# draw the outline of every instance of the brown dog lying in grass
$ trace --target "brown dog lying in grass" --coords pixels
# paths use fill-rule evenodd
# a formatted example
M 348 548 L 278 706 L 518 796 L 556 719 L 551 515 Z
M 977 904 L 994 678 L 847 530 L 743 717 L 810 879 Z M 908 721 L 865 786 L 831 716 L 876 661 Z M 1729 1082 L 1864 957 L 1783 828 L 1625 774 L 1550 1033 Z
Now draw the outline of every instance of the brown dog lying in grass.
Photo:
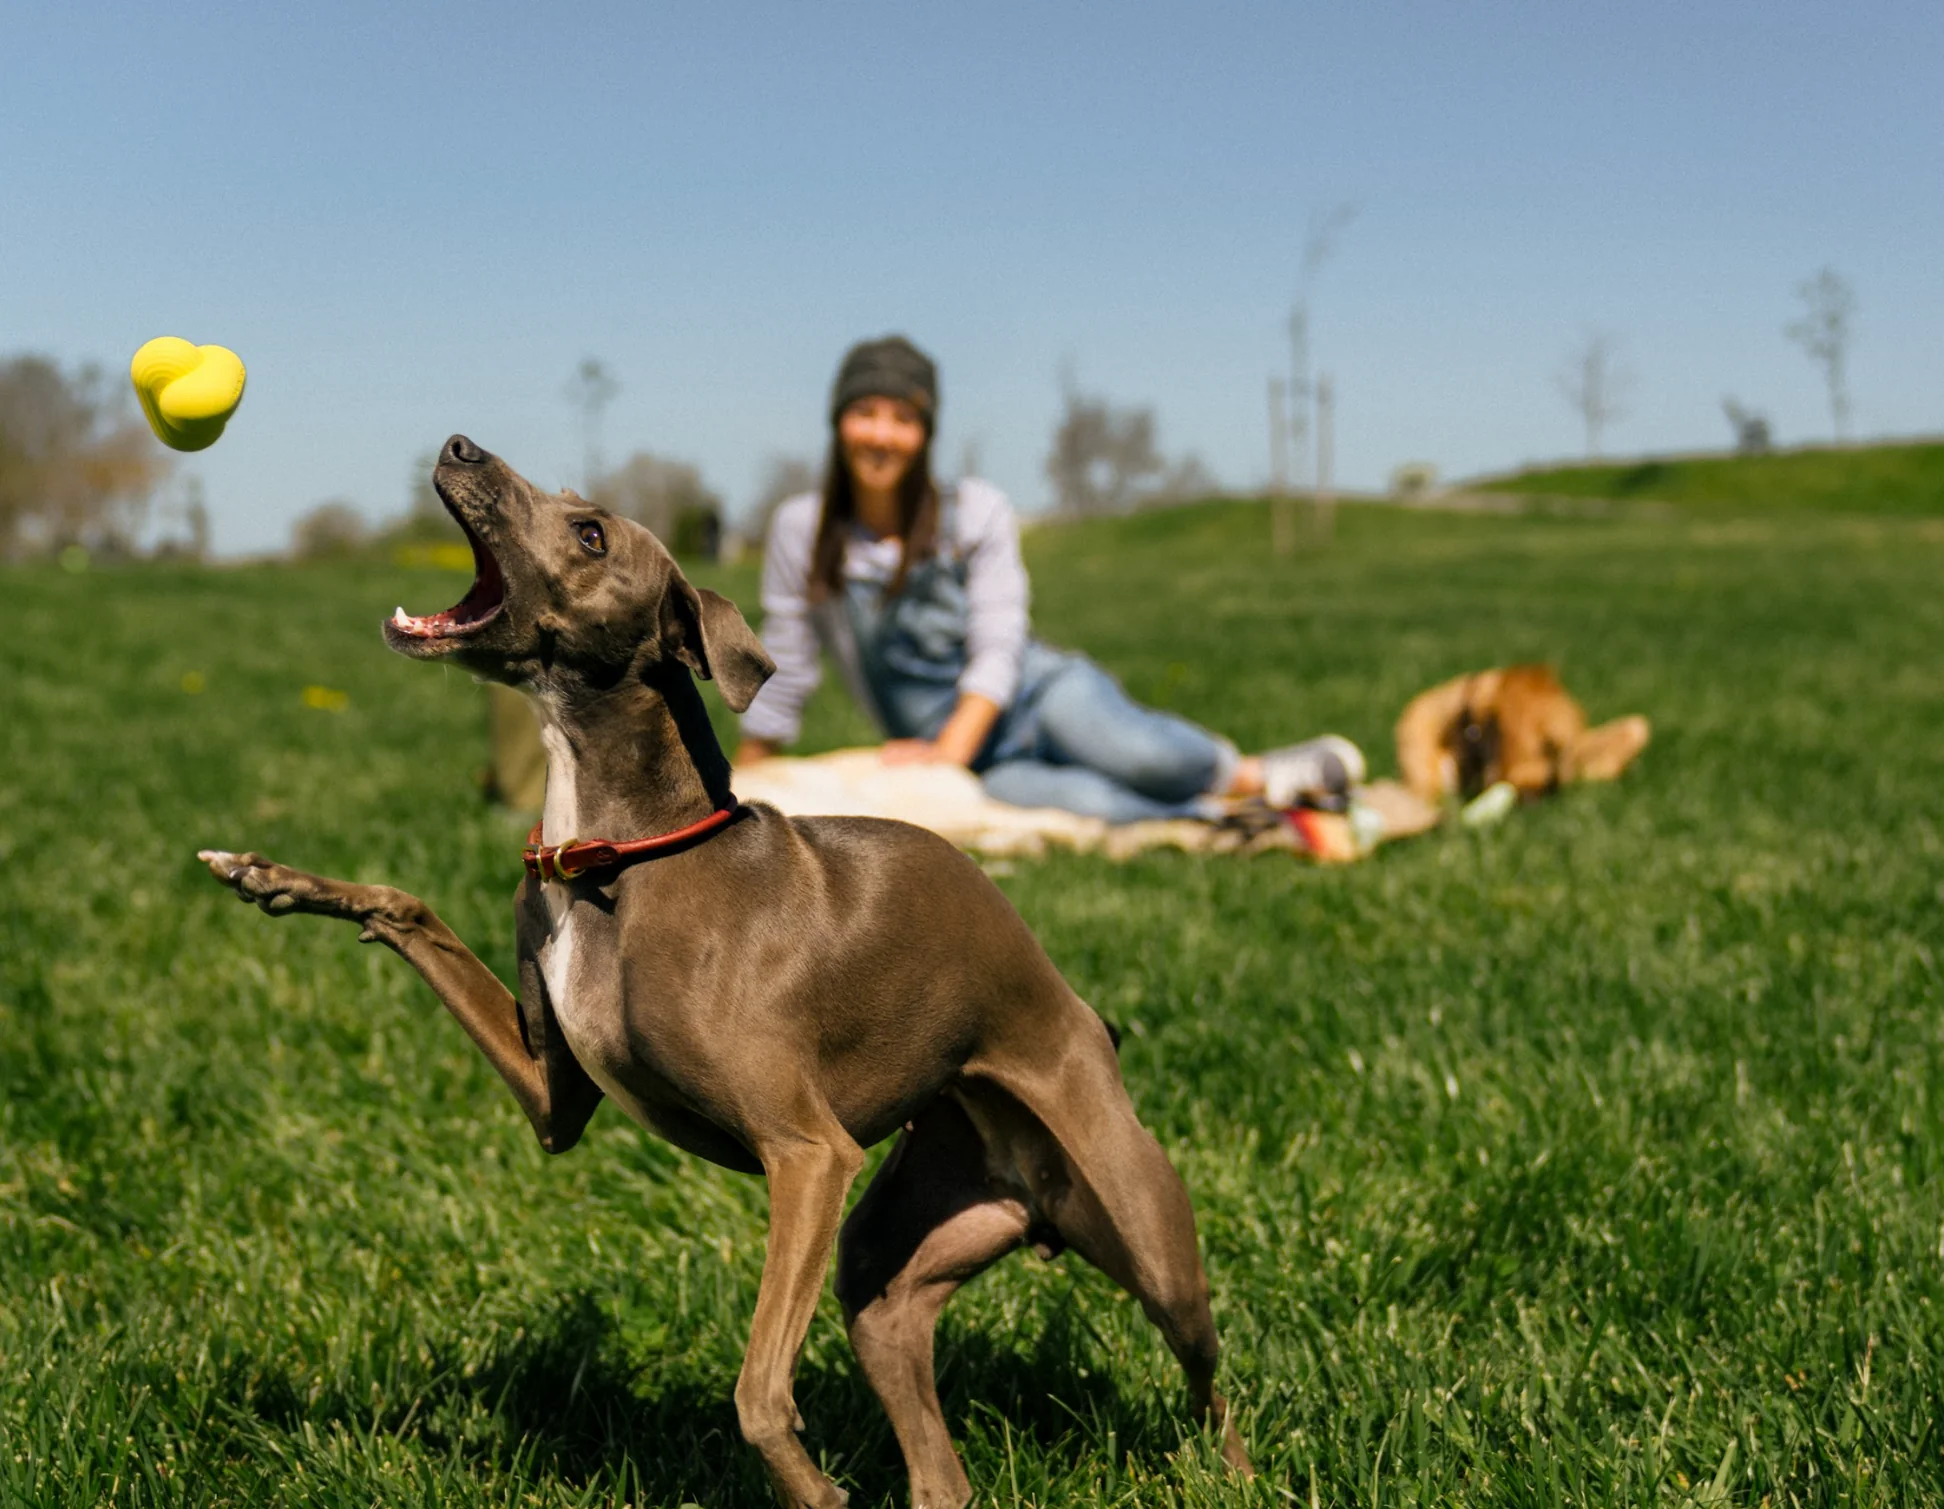
M 1487 670 L 1454 678 L 1419 695 L 1407 705 L 1395 729 L 1401 780 L 1418 796 L 1435 803 L 1454 796 L 1467 801 L 1501 781 L 1509 782 L 1528 800 L 1572 781 L 1615 780 L 1650 741 L 1650 724 L 1644 716 L 1632 715 L 1589 729 L 1582 709 L 1547 665 L 1529 664 Z

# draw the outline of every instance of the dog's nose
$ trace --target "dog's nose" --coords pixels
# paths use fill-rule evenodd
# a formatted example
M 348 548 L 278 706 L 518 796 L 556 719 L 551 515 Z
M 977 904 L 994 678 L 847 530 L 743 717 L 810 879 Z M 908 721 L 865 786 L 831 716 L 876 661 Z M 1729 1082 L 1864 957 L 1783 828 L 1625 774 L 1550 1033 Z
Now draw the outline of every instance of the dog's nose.
M 456 434 L 451 436 L 445 446 L 442 459 L 454 463 L 474 465 L 484 462 L 487 458 L 487 454 L 466 436 Z

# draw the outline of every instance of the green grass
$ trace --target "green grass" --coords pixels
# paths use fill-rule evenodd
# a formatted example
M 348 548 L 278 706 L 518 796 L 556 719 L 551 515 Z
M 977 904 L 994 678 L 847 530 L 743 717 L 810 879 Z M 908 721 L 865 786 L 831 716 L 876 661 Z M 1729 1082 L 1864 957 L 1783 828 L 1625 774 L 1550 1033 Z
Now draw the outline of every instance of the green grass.
M 1925 441 L 1829 449 L 1800 449 L 1760 456 L 1674 457 L 1631 462 L 1540 467 L 1473 483 L 1477 490 L 1617 501 L 1650 500 L 1681 505 L 1684 509 L 1735 512 L 1819 511 L 1869 514 L 1944 515 L 1944 442 Z
M 1126 1079 L 1195 1195 L 1226 1348 L 1223 1371 L 1263 1476 L 1232 1483 L 1181 1419 L 1177 1372 L 1135 1308 L 1075 1259 L 1011 1258 L 954 1301 L 940 1343 L 947 1410 L 983 1500 L 1011 1504 L 1944 1504 L 1944 1011 L 1944 593 L 1944 522 L 1909 517 L 1461 517 L 1345 507 L 1327 553 L 1277 561 L 1259 508 L 1224 504 L 1030 537 L 1042 632 L 1094 651 L 1139 694 L 1260 743 L 1331 726 L 1389 759 L 1388 725 L 1409 694 L 1460 669 L 1553 657 L 1594 716 L 1649 712 L 1657 739 L 1623 784 L 1571 792 L 1488 833 L 1435 833 L 1349 870 L 1160 853 L 1124 866 L 1072 855 L 1013 867 L 1001 881 L 1079 990 L 1125 1027 Z M 367 569 L 0 573 L 0 1453 L 0 1502 L 41 1505 L 768 1504 L 729 1401 L 761 1265 L 764 1189 L 669 1150 L 604 1108 L 579 1150 L 549 1161 L 483 1060 L 404 964 L 336 926 L 241 908 L 198 870 L 192 850 L 215 842 L 421 893 L 507 976 L 519 825 L 476 801 L 483 695 L 462 676 L 388 655 L 376 627 L 396 600 L 422 608 L 456 596 L 454 578 Z M 896 1448 L 825 1299 L 798 1378 L 809 1443 L 862 1506 L 903 1500 Z M 810 722 L 819 743 L 856 737 L 854 715 L 825 698 Z M 349 694 L 340 712 L 303 704 L 310 683 Z M 748 572 L 715 578 L 747 601 Z

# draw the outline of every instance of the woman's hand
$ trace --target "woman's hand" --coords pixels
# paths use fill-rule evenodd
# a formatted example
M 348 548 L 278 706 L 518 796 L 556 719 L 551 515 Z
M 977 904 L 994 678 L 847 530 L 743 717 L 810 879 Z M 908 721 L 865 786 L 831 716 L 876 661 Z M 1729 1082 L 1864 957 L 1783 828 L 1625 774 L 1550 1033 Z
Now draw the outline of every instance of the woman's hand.
M 771 741 L 756 738 L 746 737 L 740 741 L 732 760 L 732 766 L 738 768 L 751 765 L 774 756 L 778 753 L 778 745 Z
M 979 694 L 966 694 L 961 698 L 935 740 L 902 739 L 889 741 L 882 747 L 881 756 L 885 764 L 941 763 L 969 767 L 979 754 L 1001 713 L 1000 706 Z

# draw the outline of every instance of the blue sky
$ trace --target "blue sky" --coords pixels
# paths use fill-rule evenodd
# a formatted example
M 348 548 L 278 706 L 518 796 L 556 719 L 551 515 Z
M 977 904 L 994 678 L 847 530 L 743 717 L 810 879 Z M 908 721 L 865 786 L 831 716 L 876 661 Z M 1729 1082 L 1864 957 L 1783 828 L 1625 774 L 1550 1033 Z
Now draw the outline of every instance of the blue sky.
M 1799 281 L 1832 264 L 1855 286 L 1854 423 L 1864 435 L 1944 430 L 1943 6 L 1643 3 L 1622 6 L 636 5 L 21 6 L 9 15 L 0 63 L 0 347 L 115 366 L 155 333 L 232 345 L 251 368 L 246 404 L 219 446 L 181 465 L 204 482 L 222 551 L 276 548 L 308 505 L 342 496 L 377 517 L 402 507 L 411 460 L 460 429 L 550 485 L 580 480 L 581 431 L 561 389 L 582 356 L 599 355 L 623 383 L 604 427 L 610 460 L 640 446 L 694 461 L 734 505 L 752 495 L 770 455 L 822 451 L 826 385 L 850 340 L 900 328 L 934 351 L 944 375 L 942 458 L 976 444 L 983 469 L 1029 510 L 1047 499 L 1041 466 L 1067 363 L 1087 390 L 1156 407 L 1166 450 L 1196 452 L 1230 486 L 1260 485 L 1268 470 L 1264 381 L 1287 360 L 1284 328 L 1307 226 L 1337 203 L 1358 209 L 1311 290 L 1316 358 L 1338 389 L 1337 473 L 1349 485 L 1380 486 L 1397 463 L 1427 459 L 1452 476 L 1576 452 L 1581 434 L 1552 377 L 1587 328 L 1614 332 L 1638 380 L 1608 448 L 1629 453 L 1724 443 L 1723 394 L 1768 411 L 1783 443 L 1828 433 L 1818 374 L 1783 334 Z

